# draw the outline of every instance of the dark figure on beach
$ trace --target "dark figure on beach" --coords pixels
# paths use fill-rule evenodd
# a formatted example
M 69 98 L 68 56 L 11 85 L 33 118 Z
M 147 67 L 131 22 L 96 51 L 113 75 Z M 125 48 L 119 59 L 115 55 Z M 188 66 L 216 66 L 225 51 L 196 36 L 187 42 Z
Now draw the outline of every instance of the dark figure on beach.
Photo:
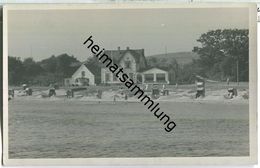
M 97 93 L 98 91 L 97 96 L 97 98 L 100 99 L 102 99 L 102 90 L 98 90 Z
M 49 97 L 54 96 L 56 96 L 55 88 L 50 88 L 49 91 Z
M 113 98 L 113 103 L 116 104 L 116 95 L 117 97 L 116 93 Z
M 32 90 L 31 88 L 27 87 L 25 90 L 27 96 L 31 96 L 33 91 Z
M 27 84 L 23 84 L 22 87 L 24 91 L 27 87 Z
M 237 96 L 237 89 L 233 88 L 229 88 L 228 91 L 228 93 L 227 98 L 231 99 L 235 96 Z
M 67 90 L 66 94 L 67 98 L 72 98 L 73 96 L 73 91 L 71 90 Z
M 201 89 L 197 89 L 196 95 L 195 98 L 202 97 L 206 96 L 205 95 L 203 90 Z
M 197 77 L 196 82 L 196 87 L 197 85 L 195 98 L 201 97 L 205 97 L 205 80 L 206 79 L 202 78 Z
M 229 85 L 229 78 L 227 78 L 227 85 Z
M 122 86 L 119 91 L 122 96 L 124 94 Z
M 14 95 L 14 89 L 9 89 L 11 90 L 8 90 L 9 97 L 12 97 L 13 99 Z
M 9 90 L 8 91 L 8 101 L 13 99 L 14 97 L 14 91 L 15 90 L 11 89 Z
M 128 99 L 128 94 L 126 92 L 125 94 L 125 98 L 126 104 Z
M 74 90 L 71 90 L 71 97 L 74 97 Z
M 154 85 L 152 89 L 152 98 L 154 99 L 158 99 L 160 96 L 160 91 L 158 87 L 159 86 Z

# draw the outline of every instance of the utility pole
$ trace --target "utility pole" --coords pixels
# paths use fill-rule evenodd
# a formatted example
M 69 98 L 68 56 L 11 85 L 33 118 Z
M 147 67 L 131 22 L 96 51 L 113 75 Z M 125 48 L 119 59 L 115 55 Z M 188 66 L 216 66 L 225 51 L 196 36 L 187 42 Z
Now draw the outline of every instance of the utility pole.
M 165 56 L 167 56 L 167 46 L 165 46 Z
M 239 87 L 239 57 L 237 60 L 236 66 L 238 67 L 236 67 L 237 71 L 237 84 Z

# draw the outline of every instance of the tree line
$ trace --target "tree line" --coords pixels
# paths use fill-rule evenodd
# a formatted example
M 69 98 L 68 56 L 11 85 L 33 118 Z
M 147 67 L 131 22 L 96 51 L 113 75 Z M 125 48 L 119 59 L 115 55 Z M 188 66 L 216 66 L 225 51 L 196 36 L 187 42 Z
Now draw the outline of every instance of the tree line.
M 209 31 L 201 35 L 197 40 L 200 45 L 193 48 L 193 52 L 199 55 L 199 58 L 194 60 L 190 63 L 184 65 L 180 65 L 175 58 L 162 59 L 158 58 L 152 58 L 146 57 L 149 66 L 161 68 L 167 70 L 169 73 L 170 84 L 188 84 L 193 83 L 195 79 L 194 76 L 199 75 L 212 80 L 225 81 L 228 79 L 231 81 L 249 81 L 249 46 L 248 29 L 225 29 L 223 30 L 219 29 Z M 67 54 L 63 54 L 56 56 L 52 56 L 46 59 L 37 62 L 31 58 L 27 58 L 22 60 L 18 57 L 8 56 L 8 65 L 9 85 L 20 85 L 23 83 L 31 84 L 32 85 L 47 86 L 52 83 L 63 84 L 64 78 L 70 77 L 81 64 L 73 55 L 71 56 Z M 101 80 L 101 64 L 94 56 L 87 59 L 85 63 L 90 70 L 95 76 L 96 83 L 99 84 Z
M 193 48 L 193 52 L 199 55 L 199 59 L 195 59 L 190 63 L 184 65 L 180 65 L 174 58 L 164 59 L 156 58 L 148 59 L 149 65 L 160 67 L 168 70 L 171 84 L 187 84 L 194 83 L 196 74 L 201 76 L 212 80 L 221 81 L 227 81 L 227 79 L 230 81 L 249 81 L 249 46 L 248 29 L 225 29 L 223 30 L 219 29 L 217 30 L 213 30 L 203 34 L 197 40 L 200 45 Z
M 74 56 L 70 56 L 67 54 L 62 54 L 58 56 L 52 56 L 46 59 L 37 62 L 32 59 L 34 58 L 27 58 L 23 60 L 22 61 L 19 57 L 15 57 L 9 56 L 8 59 L 8 79 L 9 85 L 20 85 L 24 83 L 32 85 L 47 86 L 51 84 L 56 83 L 62 85 L 63 83 L 64 78 L 71 76 L 76 69 L 78 67 L 74 66 L 74 64 L 76 65 L 80 63 Z

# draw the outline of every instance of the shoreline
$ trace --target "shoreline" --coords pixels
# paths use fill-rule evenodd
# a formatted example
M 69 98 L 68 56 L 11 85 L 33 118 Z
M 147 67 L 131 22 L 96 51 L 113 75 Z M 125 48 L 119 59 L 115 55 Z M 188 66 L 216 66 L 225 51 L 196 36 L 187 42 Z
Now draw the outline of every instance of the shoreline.
M 142 105 L 142 102 L 136 98 L 136 99 L 131 98 L 128 100 L 116 99 L 118 100 L 114 101 L 110 99 L 97 99 L 86 97 L 82 97 L 66 98 L 65 96 L 63 97 L 47 97 L 45 98 L 21 96 L 22 97 L 16 97 L 12 100 L 10 101 L 15 101 L 17 100 L 22 101 L 20 100 L 29 101 L 50 101 L 54 102 L 58 101 L 75 102 L 83 102 L 91 104 L 100 104 L 104 103 L 108 104 L 127 103 L 141 103 Z M 249 104 L 249 100 L 243 99 L 245 100 L 235 99 L 237 98 L 232 99 L 214 100 L 206 99 L 202 98 L 194 99 L 180 98 L 176 98 L 178 99 L 163 100 L 157 99 L 153 99 L 154 102 L 163 103 L 195 103 L 202 104 L 206 103 L 213 104 Z
M 114 98 L 116 99 L 116 104 L 117 102 L 124 103 L 143 103 L 138 98 L 138 96 L 132 96 L 125 100 L 124 94 L 118 91 L 108 90 L 110 91 L 103 91 L 102 95 L 102 99 L 97 99 L 97 92 L 81 91 L 75 93 L 73 98 L 67 98 L 65 89 L 60 89 L 56 90 L 56 96 L 52 97 L 48 97 L 48 89 L 44 90 L 37 90 L 33 92 L 32 96 L 26 96 L 19 90 L 15 90 L 15 95 L 13 99 L 20 100 L 30 101 L 34 100 L 41 101 L 57 101 L 76 102 L 76 101 L 93 103 L 107 103 L 111 104 L 115 103 Z M 165 96 L 161 95 L 158 99 L 151 99 L 155 102 L 164 103 L 174 103 L 172 102 L 181 103 L 198 103 L 231 104 L 249 104 L 249 100 L 244 96 L 250 96 L 247 89 L 238 89 L 238 95 L 232 99 L 228 99 L 223 97 L 228 93 L 226 89 L 222 89 L 206 90 L 206 96 L 202 98 L 195 98 L 195 93 L 196 93 L 194 89 L 177 89 L 179 90 L 170 91 L 170 94 Z M 151 96 L 151 91 L 146 95 Z M 14 100 L 9 100 L 12 101 Z

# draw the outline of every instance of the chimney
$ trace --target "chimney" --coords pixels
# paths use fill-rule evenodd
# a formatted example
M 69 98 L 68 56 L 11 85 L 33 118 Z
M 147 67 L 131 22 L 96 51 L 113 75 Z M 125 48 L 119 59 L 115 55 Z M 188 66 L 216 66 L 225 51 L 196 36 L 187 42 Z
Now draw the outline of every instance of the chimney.
M 126 49 L 129 50 L 129 47 L 127 45 Z
M 120 51 L 120 46 L 118 46 L 118 51 Z

